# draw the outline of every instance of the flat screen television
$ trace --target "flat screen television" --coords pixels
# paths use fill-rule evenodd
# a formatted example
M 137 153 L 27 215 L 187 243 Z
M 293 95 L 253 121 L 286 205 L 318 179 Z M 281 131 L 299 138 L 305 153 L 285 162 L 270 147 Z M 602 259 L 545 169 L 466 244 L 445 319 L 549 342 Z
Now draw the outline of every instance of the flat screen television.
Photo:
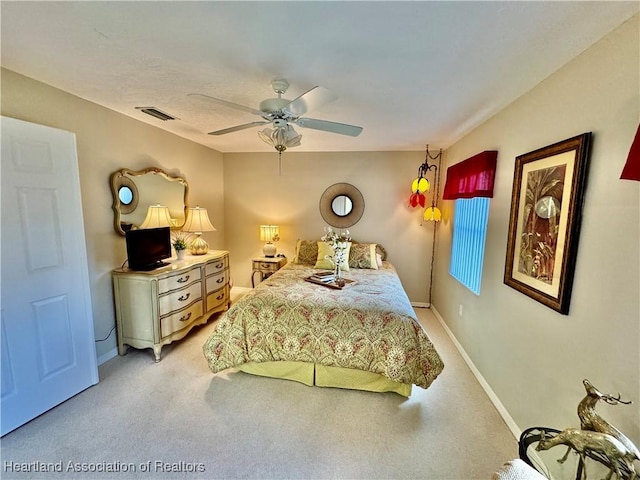
M 162 227 L 160 228 L 130 230 L 125 232 L 128 261 L 129 268 L 133 270 L 149 271 L 168 264 L 161 260 L 171 257 L 170 227 Z

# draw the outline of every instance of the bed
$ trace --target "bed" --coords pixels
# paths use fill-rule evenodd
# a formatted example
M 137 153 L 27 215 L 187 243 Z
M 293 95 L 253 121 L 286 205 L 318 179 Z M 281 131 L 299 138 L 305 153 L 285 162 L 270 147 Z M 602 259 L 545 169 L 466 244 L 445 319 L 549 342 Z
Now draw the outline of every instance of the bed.
M 235 303 L 221 317 L 202 348 L 212 372 L 217 373 L 233 367 L 250 374 L 294 380 L 308 385 L 345 388 L 378 392 L 393 392 L 409 397 L 413 384 L 427 389 L 445 366 L 428 336 L 419 323 L 394 267 L 379 254 L 375 259 L 374 244 L 362 244 L 352 249 L 348 271 L 343 272 L 344 278 L 355 281 L 340 290 L 304 280 L 318 270 L 312 248 L 307 259 L 298 241 L 297 253 L 293 262 L 286 265 Z M 365 252 L 368 248 L 374 258 L 358 258 L 352 251 Z

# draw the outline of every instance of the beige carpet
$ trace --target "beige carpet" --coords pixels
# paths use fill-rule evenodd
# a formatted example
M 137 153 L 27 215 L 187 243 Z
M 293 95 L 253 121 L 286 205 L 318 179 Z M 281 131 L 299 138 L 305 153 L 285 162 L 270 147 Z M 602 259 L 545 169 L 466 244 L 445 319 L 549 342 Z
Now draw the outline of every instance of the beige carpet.
M 200 349 L 216 322 L 197 328 L 186 338 L 163 349 L 161 363 L 154 363 L 151 350 L 130 350 L 126 356 L 114 358 L 100 367 L 100 383 L 2 438 L 0 478 L 33 479 L 43 478 L 184 479 L 242 478 L 261 479 L 486 479 L 507 460 L 517 457 L 517 442 L 428 308 L 415 310 L 443 358 L 446 369 L 427 391 L 415 386 L 409 400 L 392 393 L 382 394 L 305 386 L 294 382 L 258 377 L 238 372 L 212 375 Z M 33 472 L 48 467 L 61 472 Z M 22 473 L 15 470 L 26 467 L 33 471 Z

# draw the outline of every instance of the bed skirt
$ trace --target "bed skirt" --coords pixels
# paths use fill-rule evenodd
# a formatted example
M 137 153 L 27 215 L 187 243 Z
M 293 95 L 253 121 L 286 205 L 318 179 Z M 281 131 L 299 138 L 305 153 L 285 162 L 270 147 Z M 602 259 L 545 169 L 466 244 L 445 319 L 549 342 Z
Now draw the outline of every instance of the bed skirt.
M 412 384 L 406 384 L 393 381 L 379 374 L 347 368 L 326 366 L 318 364 L 290 361 L 273 361 L 260 363 L 252 362 L 239 365 L 238 369 L 246 373 L 273 378 L 278 378 L 296 381 L 309 386 L 331 387 L 376 392 L 394 392 L 406 397 L 411 396 Z

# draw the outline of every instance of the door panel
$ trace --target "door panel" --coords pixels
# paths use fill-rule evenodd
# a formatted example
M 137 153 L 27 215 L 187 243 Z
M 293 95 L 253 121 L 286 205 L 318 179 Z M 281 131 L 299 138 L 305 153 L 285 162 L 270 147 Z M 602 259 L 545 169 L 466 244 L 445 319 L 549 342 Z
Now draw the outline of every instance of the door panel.
M 2 363 L 1 434 L 5 434 L 90 386 L 98 382 L 96 354 L 77 161 L 74 134 L 5 117 L 1 117 L 2 127 L 2 183 L 1 306 L 2 320 L 1 359 Z
M 38 269 L 53 267 L 60 267 L 62 262 L 62 252 L 61 237 L 59 229 L 60 221 L 56 191 L 52 189 L 34 188 L 19 188 L 18 193 L 18 215 L 20 216 L 27 257 L 27 264 L 31 274 Z
M 0 317 L 1 325 L 1 337 L 0 341 L 1 345 L 1 350 L 1 392 L 0 399 L 3 400 L 15 392 L 15 387 L 13 377 L 13 371 L 10 358 L 8 352 L 8 346 L 3 311 Z
M 72 323 L 69 317 L 68 298 L 64 296 L 58 296 L 53 298 L 36 301 L 32 305 L 34 311 L 35 329 L 37 340 L 36 345 L 39 363 L 40 381 L 59 373 L 64 369 L 72 367 L 75 363 L 75 354 L 71 331 Z

